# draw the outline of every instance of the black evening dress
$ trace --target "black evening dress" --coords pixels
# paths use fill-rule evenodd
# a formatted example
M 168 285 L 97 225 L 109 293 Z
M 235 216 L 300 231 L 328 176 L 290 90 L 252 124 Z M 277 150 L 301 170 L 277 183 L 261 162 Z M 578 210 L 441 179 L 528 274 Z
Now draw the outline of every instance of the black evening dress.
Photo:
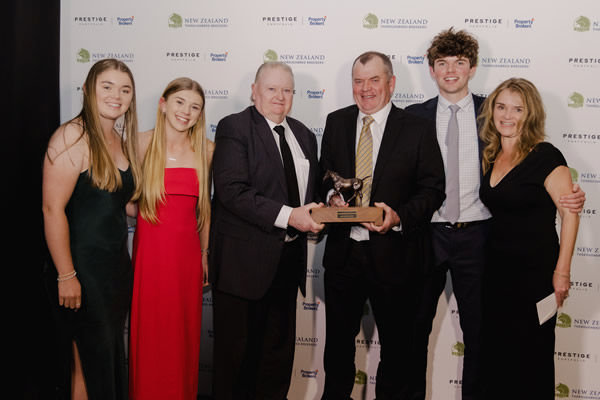
M 72 359 L 72 340 L 77 344 L 90 400 L 127 399 L 127 364 L 125 350 L 124 328 L 131 298 L 133 273 L 127 245 L 128 233 L 125 207 L 135 189 L 131 168 L 120 172 L 123 186 L 113 193 L 94 187 L 86 171 L 80 174 L 72 195 L 65 209 L 69 224 L 71 250 L 73 263 L 82 288 L 81 309 L 74 311 L 58 306 L 56 271 L 53 267 L 47 269 L 48 285 L 51 301 L 54 306 L 57 328 L 62 368 L 59 372 L 59 398 L 70 398 L 70 370 Z
M 541 142 L 494 187 L 490 186 L 491 170 L 486 173 L 480 188 L 480 198 L 492 213 L 492 227 L 486 255 L 487 259 L 484 276 L 483 296 L 484 302 L 483 334 L 485 377 L 484 387 L 485 399 L 515 398 L 530 399 L 554 399 L 554 333 L 556 316 L 540 326 L 537 315 L 536 302 L 554 292 L 552 278 L 559 252 L 559 243 L 556 228 L 556 208 L 544 185 L 545 178 L 558 166 L 566 165 L 566 161 L 558 149 L 549 143 Z

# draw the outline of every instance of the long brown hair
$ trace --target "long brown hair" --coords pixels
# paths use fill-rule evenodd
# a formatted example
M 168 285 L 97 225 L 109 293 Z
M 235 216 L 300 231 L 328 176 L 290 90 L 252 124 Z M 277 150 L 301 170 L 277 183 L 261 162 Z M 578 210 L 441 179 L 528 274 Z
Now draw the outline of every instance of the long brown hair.
M 143 218 L 154 224 L 158 223 L 157 208 L 160 203 L 164 202 L 165 189 L 164 184 L 164 171 L 166 163 L 166 139 L 165 116 L 159 104 L 155 125 L 151 140 L 143 160 L 143 176 L 139 201 L 139 210 Z M 210 166 L 208 160 L 208 141 L 205 130 L 205 97 L 202 87 L 195 81 L 189 78 L 184 77 L 175 79 L 168 84 L 161 97 L 165 100 L 174 93 L 184 90 L 192 90 L 199 94 L 202 100 L 202 109 L 198 121 L 188 131 L 188 135 L 194 155 L 195 165 L 199 183 L 199 198 L 197 208 L 197 221 L 198 231 L 210 218 Z
M 521 127 L 521 131 L 517 145 L 515 159 L 516 163 L 520 163 L 536 144 L 543 141 L 545 136 L 545 118 L 546 116 L 540 94 L 534 84 L 527 80 L 522 78 L 510 78 L 502 83 L 488 96 L 483 105 L 482 111 L 478 118 L 481 127 L 480 136 L 486 145 L 483 151 L 482 166 L 485 174 L 491 167 L 502 148 L 500 134 L 496 128 L 493 119 L 493 113 L 497 97 L 502 91 L 507 90 L 519 94 L 523 102 L 525 110 L 525 116 Z
M 96 85 L 98 76 L 105 71 L 113 69 L 127 74 L 132 84 L 132 99 L 128 109 L 124 114 L 122 127 L 119 133 L 122 150 L 130 165 L 136 187 L 134 199 L 139 191 L 140 169 L 136 157 L 137 137 L 137 119 L 135 85 L 132 73 L 124 62 L 114 59 L 104 59 L 95 63 L 89 71 L 83 86 L 83 104 L 80 113 L 66 124 L 73 123 L 81 126 L 81 135 L 76 142 L 83 138 L 87 140 L 89 151 L 89 163 L 87 172 L 91 179 L 93 185 L 103 190 L 114 191 L 121 187 L 121 177 L 119 171 L 110 154 L 102 131 L 96 99 Z

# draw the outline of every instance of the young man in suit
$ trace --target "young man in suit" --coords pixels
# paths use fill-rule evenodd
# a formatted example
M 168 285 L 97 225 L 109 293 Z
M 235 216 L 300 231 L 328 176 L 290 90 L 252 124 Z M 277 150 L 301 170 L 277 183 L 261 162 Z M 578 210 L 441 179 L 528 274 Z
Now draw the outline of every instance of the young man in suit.
M 301 122 L 287 116 L 291 108 L 294 89 L 294 79 L 290 67 L 282 63 L 265 63 L 258 69 L 252 89 L 253 106 L 224 118 L 218 124 L 215 137 L 216 145 L 213 162 L 214 190 L 210 246 L 210 280 L 213 285 L 214 307 L 214 365 L 213 395 L 216 400 L 257 398 L 272 399 L 286 399 L 290 383 L 295 345 L 296 300 L 299 286 L 304 294 L 306 275 L 306 232 L 319 232 L 324 226 L 314 222 L 309 211 L 316 206 L 318 182 L 317 145 L 315 137 Z
M 437 137 L 442 153 L 446 175 L 446 199 L 431 219 L 432 236 L 435 265 L 426 275 L 424 288 L 418 311 L 414 347 L 414 359 L 413 400 L 425 400 L 426 386 L 427 348 L 439 298 L 445 287 L 447 271 L 450 271 L 454 294 L 456 298 L 465 349 L 463 361 L 462 390 L 462 400 L 481 399 L 481 322 L 482 314 L 481 287 L 485 261 L 484 252 L 490 214 L 479 198 L 479 187 L 482 176 L 481 157 L 484 145 L 478 134 L 477 117 L 484 98 L 471 93 L 468 86 L 477 69 L 478 41 L 466 31 L 455 31 L 451 28 L 438 34 L 433 40 L 427 52 L 430 74 L 438 86 L 439 95 L 423 103 L 408 106 L 405 111 L 427 118 L 436 123 Z M 564 199 L 566 206 L 571 207 L 573 212 L 579 212 L 583 206 L 585 194 L 575 185 L 574 194 Z
M 340 109 L 328 115 L 322 141 L 320 165 L 322 177 L 328 169 L 342 176 L 364 178 L 363 200 L 355 200 L 354 205 L 380 207 L 384 213 L 383 225 L 340 223 L 330 223 L 323 262 L 326 310 L 326 340 L 324 357 L 325 383 L 323 399 L 349 399 L 355 381 L 355 337 L 359 332 L 364 303 L 370 300 L 381 344 L 380 361 L 377 372 L 376 395 L 378 399 L 408 399 L 411 359 L 406 356 L 406 345 L 411 344 L 418 286 L 431 253 L 430 244 L 429 222 L 434 211 L 441 205 L 444 198 L 444 183 L 443 164 L 433 125 L 426 120 L 412 115 L 394 106 L 390 101 L 395 85 L 392 64 L 385 54 L 371 51 L 358 56 L 352 66 L 352 86 L 355 105 Z M 331 182 L 326 181 L 321 194 L 330 196 L 329 205 L 346 206 L 345 200 L 337 195 L 331 196 Z

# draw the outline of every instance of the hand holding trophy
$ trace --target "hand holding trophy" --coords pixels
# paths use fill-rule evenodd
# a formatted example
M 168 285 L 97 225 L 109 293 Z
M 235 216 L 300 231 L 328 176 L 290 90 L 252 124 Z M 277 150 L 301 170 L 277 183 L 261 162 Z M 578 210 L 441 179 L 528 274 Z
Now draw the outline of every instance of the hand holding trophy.
M 346 206 L 342 207 L 330 206 L 318 209 L 311 210 L 313 219 L 318 223 L 329 222 L 372 222 L 376 225 L 381 225 L 383 222 L 383 212 L 381 208 L 364 206 L 365 207 L 349 207 L 346 205 L 356 198 L 362 203 L 363 195 L 362 191 L 364 186 L 364 181 L 371 178 L 370 176 L 363 178 L 344 178 L 336 172 L 328 170 L 325 174 L 323 180 L 331 179 L 333 183 L 333 192 L 332 197 L 335 196 L 344 199 L 343 192 L 352 192 L 352 195 L 345 202 Z

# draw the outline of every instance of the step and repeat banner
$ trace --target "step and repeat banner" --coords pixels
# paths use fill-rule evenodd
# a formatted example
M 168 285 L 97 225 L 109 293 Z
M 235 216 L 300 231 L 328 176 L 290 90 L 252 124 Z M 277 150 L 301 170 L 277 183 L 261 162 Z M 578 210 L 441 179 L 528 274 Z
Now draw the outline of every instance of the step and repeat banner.
M 61 117 L 64 122 L 78 113 L 81 107 L 82 84 L 91 65 L 101 58 L 116 58 L 126 62 L 135 75 L 140 130 L 152 129 L 159 97 L 169 80 L 185 75 L 201 83 L 206 93 L 207 135 L 213 140 L 217 122 L 228 114 L 241 111 L 250 104 L 250 87 L 257 67 L 265 61 L 277 60 L 289 64 L 295 73 L 296 88 L 292 116 L 304 122 L 320 141 L 328 112 L 352 103 L 350 65 L 357 55 L 371 49 L 390 55 L 397 81 L 392 101 L 401 108 L 437 95 L 435 82 L 430 78 L 425 53 L 433 36 L 450 27 L 467 30 L 478 38 L 480 46 L 479 65 L 469 87 L 476 94 L 486 95 L 505 79 L 518 75 L 534 82 L 543 96 L 547 113 L 547 139 L 562 151 L 572 169 L 573 178 L 588 193 L 573 259 L 571 296 L 559 312 L 556 333 L 556 398 L 600 400 L 600 164 L 600 2 L 591 0 L 548 3 L 540 0 L 526 2 L 510 0 L 498 4 L 471 0 L 452 2 L 438 0 L 370 1 L 270 1 L 250 2 L 239 0 L 206 1 L 108 0 L 63 0 L 61 30 Z M 323 243 L 310 244 L 307 297 L 298 296 L 296 354 L 290 399 L 320 399 L 324 380 L 322 357 L 326 333 L 322 259 Z M 464 351 L 456 302 L 449 284 L 441 297 L 430 343 L 428 398 L 438 400 L 460 400 L 462 361 Z M 380 346 L 373 316 L 367 303 L 360 335 L 356 339 L 357 372 L 353 394 L 354 399 L 374 399 L 375 378 Z M 201 393 L 210 394 L 212 346 L 212 298 L 209 290 L 204 297 L 200 379 Z M 505 390 L 508 398 L 518 398 L 508 375 L 498 377 L 498 390 Z M 511 343 L 497 343 L 506 349 L 505 355 L 518 363 L 531 355 L 511 352 Z M 519 280 L 519 272 L 507 268 L 507 278 Z M 506 329 L 520 329 L 507 319 Z M 398 318 L 402 318 L 404 310 L 398 309 Z

